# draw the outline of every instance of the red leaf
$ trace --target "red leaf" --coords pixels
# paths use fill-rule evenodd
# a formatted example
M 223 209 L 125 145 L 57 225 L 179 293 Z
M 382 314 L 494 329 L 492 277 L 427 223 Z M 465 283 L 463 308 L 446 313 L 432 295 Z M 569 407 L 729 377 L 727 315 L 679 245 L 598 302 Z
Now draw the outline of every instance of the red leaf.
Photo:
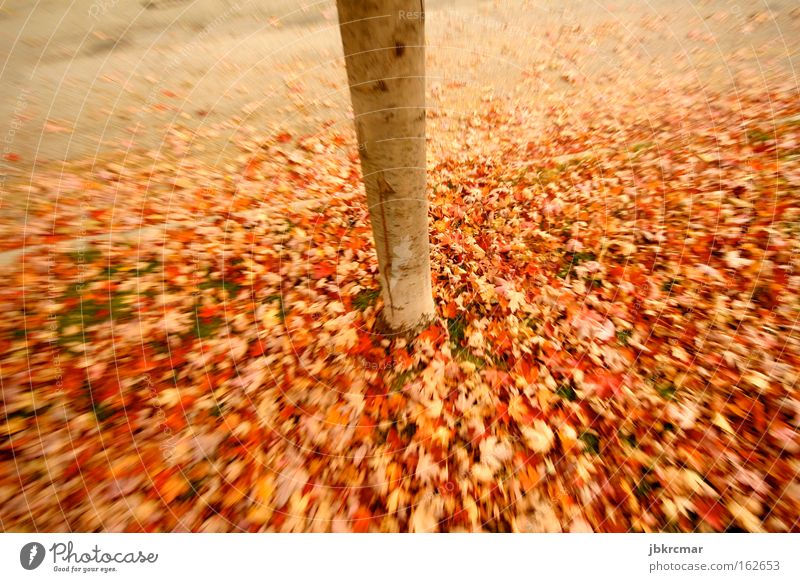
M 336 268 L 334 264 L 327 262 L 323 263 L 318 263 L 314 265 L 313 275 L 315 279 L 321 279 L 326 278 L 332 275 L 336 272 Z
M 621 388 L 624 378 L 620 375 L 603 372 L 588 375 L 585 379 L 584 383 L 586 387 L 592 389 L 601 398 L 609 398 L 621 395 Z

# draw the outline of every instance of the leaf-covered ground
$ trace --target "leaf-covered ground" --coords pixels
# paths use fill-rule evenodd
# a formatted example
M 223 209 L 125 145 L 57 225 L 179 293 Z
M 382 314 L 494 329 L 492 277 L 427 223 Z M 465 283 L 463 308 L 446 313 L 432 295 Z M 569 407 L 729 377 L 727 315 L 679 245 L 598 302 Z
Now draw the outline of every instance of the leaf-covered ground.
M 754 84 L 721 95 L 688 84 L 632 104 L 621 91 L 581 96 L 585 107 L 572 109 L 558 99 L 533 105 L 493 96 L 472 116 L 432 107 L 429 116 L 429 186 L 434 293 L 440 321 L 409 343 L 372 334 L 380 304 L 374 253 L 353 136 L 341 124 L 312 135 L 244 135 L 237 160 L 214 168 L 191 161 L 192 132 L 173 130 L 167 151 L 136 153 L 113 161 L 40 167 L 33 182 L 17 185 L 20 204 L 6 208 L 4 279 L 0 325 L 0 524 L 5 531 L 796 531 L 800 529 L 800 397 L 797 384 L 800 359 L 800 107 L 795 87 L 767 90 Z

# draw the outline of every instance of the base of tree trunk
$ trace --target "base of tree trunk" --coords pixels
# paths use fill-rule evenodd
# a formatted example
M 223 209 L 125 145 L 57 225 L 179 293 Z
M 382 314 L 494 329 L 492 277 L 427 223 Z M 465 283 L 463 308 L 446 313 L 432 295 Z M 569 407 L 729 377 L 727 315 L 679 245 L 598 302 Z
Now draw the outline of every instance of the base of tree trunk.
M 374 333 L 381 335 L 389 339 L 403 338 L 409 342 L 417 337 L 420 333 L 431 325 L 440 319 L 435 314 L 424 316 L 419 322 L 414 325 L 399 329 L 394 328 L 384 319 L 383 310 L 378 314 L 373 330 Z

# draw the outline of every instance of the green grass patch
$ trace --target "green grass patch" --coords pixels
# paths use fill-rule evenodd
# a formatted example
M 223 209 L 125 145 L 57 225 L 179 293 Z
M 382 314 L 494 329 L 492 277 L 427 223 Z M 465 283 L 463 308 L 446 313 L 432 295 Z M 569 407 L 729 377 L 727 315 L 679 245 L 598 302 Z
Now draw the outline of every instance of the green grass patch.
M 618 434 L 620 441 L 626 444 L 632 448 L 638 448 L 638 442 L 635 434 L 628 434 L 620 432 Z
M 199 289 L 205 290 L 210 289 L 221 289 L 227 292 L 229 297 L 235 297 L 238 292 L 241 288 L 241 286 L 229 280 L 210 279 L 203 282 L 198 285 Z
M 671 292 L 675 286 L 680 285 L 680 280 L 676 278 L 672 278 L 665 281 L 662 285 L 661 289 L 665 292 Z
M 660 488 L 660 484 L 657 480 L 652 478 L 653 473 L 652 468 L 647 468 L 642 471 L 642 476 L 636 485 L 635 490 L 636 495 L 641 498 L 645 498 L 652 492 Z
M 70 252 L 68 254 L 72 261 L 78 264 L 92 264 L 101 258 L 102 254 L 100 250 L 92 247 L 87 247 L 86 249 Z
M 632 330 L 628 329 L 621 329 L 616 332 L 616 337 L 619 344 L 623 346 L 627 346 L 632 335 Z
M 558 278 L 566 278 L 569 274 L 573 272 L 574 268 L 578 266 L 583 262 L 596 260 L 596 255 L 590 251 L 582 251 L 575 253 L 566 253 L 564 262 L 562 264 L 557 273 Z
M 353 298 L 353 306 L 360 311 L 364 311 L 369 307 L 375 305 L 380 295 L 380 289 L 363 289 Z
M 114 410 L 109 406 L 105 405 L 101 402 L 93 401 L 92 406 L 93 412 L 98 422 L 102 423 L 109 419 L 114 414 Z
M 131 319 L 133 315 L 132 309 L 129 303 L 129 299 L 133 294 L 129 292 L 118 292 L 112 294 L 109 303 L 99 302 L 93 299 L 80 300 L 78 304 L 68 311 L 57 317 L 58 332 L 60 344 L 72 343 L 76 341 L 82 341 L 85 331 L 88 327 L 102 323 L 109 320 L 116 321 L 123 321 Z M 74 299 L 78 294 L 72 286 L 62 300 Z M 77 331 L 67 334 L 72 328 L 77 328 Z
M 216 334 L 218 330 L 223 323 L 222 319 L 218 317 L 208 318 L 209 319 L 199 318 L 196 319 L 196 325 L 194 329 L 196 336 L 200 339 L 204 339 Z
M 573 386 L 568 382 L 564 382 L 559 385 L 556 390 L 556 394 L 562 398 L 568 401 L 572 402 L 577 400 L 577 394 Z
M 670 382 L 663 382 L 656 385 L 656 389 L 660 396 L 665 399 L 669 400 L 673 400 L 675 398 L 676 388 L 674 384 Z
M 749 143 L 763 143 L 775 139 L 775 134 L 772 132 L 765 132 L 758 129 L 752 129 L 747 132 L 746 136 Z
M 446 320 L 451 343 L 457 346 L 460 346 L 465 337 L 465 335 L 467 324 L 465 320 L 462 316 L 458 316 L 458 317 Z
M 411 370 L 407 370 L 397 374 L 392 378 L 390 386 L 390 392 L 400 392 L 405 386 L 415 375 L 417 371 Z
M 282 323 L 284 322 L 287 314 L 287 310 L 285 309 L 283 299 L 281 295 L 277 294 L 274 294 L 267 297 L 266 301 L 269 303 L 277 302 L 279 310 L 279 317 Z
M 188 490 L 182 493 L 177 497 L 178 501 L 188 501 L 194 498 L 198 495 L 200 490 L 203 485 L 207 480 L 207 477 L 202 477 L 195 479 L 187 479 L 188 486 Z
M 583 443 L 585 452 L 593 454 L 600 454 L 600 443 L 598 435 L 594 433 L 589 431 L 585 431 L 580 435 L 579 440 Z
M 460 361 L 464 361 L 469 362 L 476 366 L 476 368 L 481 369 L 487 365 L 487 361 L 484 359 L 474 355 L 469 349 L 462 347 L 456 347 L 453 351 L 454 357 Z
M 653 141 L 645 141 L 634 144 L 630 149 L 631 152 L 636 153 L 643 150 L 649 149 L 655 145 Z
M 61 345 L 78 341 L 82 341 L 86 328 L 100 322 L 97 316 L 101 309 L 100 305 L 92 299 L 82 300 L 81 302 L 69 311 L 62 314 L 57 318 L 58 332 L 58 343 Z M 67 333 L 74 328 L 76 328 L 75 332 Z
M 154 272 L 162 265 L 159 261 L 147 261 L 147 264 L 143 267 L 138 267 L 137 265 L 136 271 L 138 276 Z
M 131 319 L 133 315 L 131 308 L 127 300 L 133 295 L 130 293 L 123 293 L 121 292 L 113 294 L 108 306 L 109 316 L 113 321 L 123 321 Z

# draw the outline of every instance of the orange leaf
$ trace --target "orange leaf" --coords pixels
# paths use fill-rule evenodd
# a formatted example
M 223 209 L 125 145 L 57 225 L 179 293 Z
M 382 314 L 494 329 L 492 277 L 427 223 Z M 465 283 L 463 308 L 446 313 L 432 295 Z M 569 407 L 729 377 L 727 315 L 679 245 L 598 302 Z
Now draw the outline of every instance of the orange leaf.
M 332 275 L 336 272 L 336 268 L 334 264 L 327 262 L 322 263 L 318 263 L 314 265 L 313 275 L 315 279 L 321 279 L 326 278 Z

